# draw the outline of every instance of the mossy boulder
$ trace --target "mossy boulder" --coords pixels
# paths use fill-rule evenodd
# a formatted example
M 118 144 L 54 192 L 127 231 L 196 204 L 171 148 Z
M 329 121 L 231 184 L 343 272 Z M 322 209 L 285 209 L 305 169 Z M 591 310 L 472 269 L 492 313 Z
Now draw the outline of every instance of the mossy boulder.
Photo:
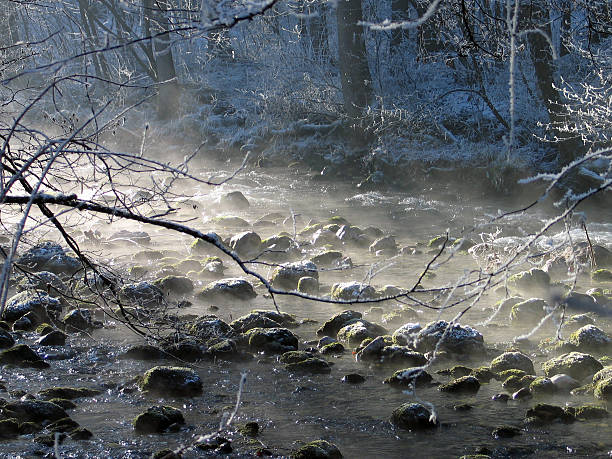
M 612 377 L 607 377 L 609 378 L 599 380 L 595 385 L 593 394 L 596 398 L 601 399 L 607 401 L 612 401 Z
M 295 459 L 340 459 L 343 457 L 337 446 L 325 440 L 315 440 L 301 447 L 293 453 L 292 457 Z
M 594 405 L 581 405 L 583 406 L 568 408 L 567 410 L 573 414 L 576 419 L 584 421 L 597 420 L 605 419 L 609 417 L 609 412 L 604 408 L 600 406 Z
M 302 293 L 310 295 L 317 295 L 319 292 L 319 283 L 317 278 L 311 277 L 303 277 L 299 279 L 297 286 L 297 290 Z
M 550 277 L 548 273 L 538 268 L 534 268 L 512 275 L 508 280 L 508 285 L 510 289 L 522 293 L 526 293 L 531 295 L 547 297 L 550 286 Z
M 28 346 L 24 344 L 18 344 L 18 345 L 0 352 L 0 365 L 12 364 L 17 366 L 26 367 L 39 368 L 41 369 L 49 367 L 49 364 L 42 360 L 42 358 L 33 350 Z
M 31 312 L 35 314 L 38 318 L 39 323 L 47 320 L 51 317 L 57 317 L 62 310 L 61 302 L 56 298 L 50 296 L 46 293 L 37 289 L 36 291 L 25 291 L 17 294 L 8 299 L 4 311 L 2 315 L 2 319 L 12 323 L 25 315 Z
M 569 342 L 576 347 L 577 350 L 584 352 L 606 352 L 612 349 L 612 340 L 605 332 L 595 325 L 585 325 L 570 335 Z
M 365 338 L 375 338 L 379 336 L 387 334 L 387 330 L 379 325 L 375 324 L 363 319 L 358 319 L 341 328 L 338 332 L 337 339 L 342 342 L 346 343 L 350 346 L 358 346 Z
M 319 278 L 317 266 L 311 261 L 307 260 L 293 263 L 287 263 L 276 268 L 272 274 L 270 281 L 275 288 L 286 290 L 295 290 L 298 286 L 299 280 L 304 277 L 311 277 L 317 279 Z
M 589 354 L 575 352 L 571 352 L 544 362 L 542 366 L 546 376 L 550 377 L 562 373 L 567 374 L 580 381 L 594 374 L 603 368 L 602 364 Z
M 511 351 L 509 352 L 505 352 L 491 361 L 490 367 L 493 372 L 500 372 L 511 369 L 519 369 L 524 371 L 528 374 L 535 374 L 535 371 L 532 360 L 525 354 L 519 351 Z
M 400 387 L 412 386 L 417 387 L 428 386 L 433 380 L 431 375 L 421 367 L 414 367 L 412 368 L 407 368 L 395 371 L 392 376 L 385 379 L 383 383 L 391 386 Z
M 324 345 L 320 348 L 319 352 L 324 355 L 335 354 L 340 354 L 344 353 L 345 349 L 345 347 L 339 342 L 335 342 Z
M 320 358 L 313 357 L 295 362 L 285 364 L 285 369 L 291 373 L 304 374 L 328 374 L 331 372 L 331 368 L 328 362 Z
M 39 338 L 36 342 L 39 346 L 64 346 L 66 342 L 67 336 L 65 333 L 59 330 L 52 330 L 52 331 Z
M 231 326 L 221 319 L 214 315 L 204 315 L 199 317 L 190 323 L 187 328 L 188 332 L 202 342 L 205 342 L 212 338 L 231 338 L 235 335 L 235 331 Z
M 298 338 L 289 330 L 285 328 L 255 328 L 247 331 L 245 334 L 248 340 L 248 345 L 250 349 L 257 352 L 261 351 L 269 353 L 278 354 L 290 351 L 298 350 Z
M 593 280 L 597 282 L 612 282 L 612 271 L 608 269 L 600 269 L 593 271 L 591 275 Z
M 492 432 L 492 436 L 497 439 L 506 438 L 512 438 L 522 433 L 520 428 L 513 426 L 505 425 L 503 426 L 499 426 L 495 428 Z
M 346 325 L 351 322 L 362 318 L 361 312 L 350 310 L 345 310 L 335 315 L 325 322 L 317 331 L 317 336 L 323 336 L 336 337 L 340 329 Z
M 20 291 L 40 290 L 48 293 L 52 296 L 57 297 L 57 296 L 68 292 L 68 288 L 66 285 L 58 275 L 47 271 L 42 271 L 37 273 L 31 274 L 25 277 L 18 283 L 17 288 Z
M 573 415 L 565 409 L 561 407 L 553 405 L 540 403 L 526 411 L 526 418 L 536 418 L 541 421 L 547 423 L 557 420 L 563 422 L 573 422 L 575 419 Z
M 32 422 L 41 424 L 45 421 L 56 421 L 68 417 L 64 409 L 58 405 L 48 401 L 32 400 L 21 400 L 8 403 L 2 407 L 4 415 L 10 418 L 16 418 L 20 423 L 27 422 Z
M 400 345 L 412 345 L 417 335 L 422 329 L 421 325 L 418 323 L 413 323 L 409 322 L 411 323 L 406 323 L 393 332 L 392 337 L 394 343 Z
M 46 399 L 58 398 L 70 400 L 86 397 L 90 397 L 98 395 L 102 393 L 100 390 L 82 387 L 51 387 L 53 388 L 44 389 L 38 392 L 38 394 L 41 398 Z
M 30 248 L 17 259 L 16 264 L 22 266 L 29 271 L 39 272 L 46 271 L 59 275 L 64 275 L 71 276 L 82 269 L 82 264 L 78 259 L 68 255 L 64 248 L 57 243 L 50 241 L 44 241 Z
M 525 326 L 532 326 L 538 323 L 542 319 L 544 318 L 550 305 L 544 300 L 539 298 L 532 298 L 527 300 L 517 303 L 511 308 L 510 318 L 513 323 Z
M 476 377 L 480 383 L 488 383 L 497 376 L 495 372 L 491 371 L 490 367 L 480 367 L 476 368 L 471 371 L 470 375 Z
M 239 233 L 235 235 L 229 240 L 229 247 L 241 257 L 246 258 L 250 258 L 255 257 L 260 254 L 262 247 L 262 241 L 259 235 L 252 231 L 244 231 L 246 232 Z
M 429 323 L 417 334 L 415 340 L 415 348 L 420 352 L 428 352 L 436 349 L 445 351 L 456 354 L 462 354 L 474 356 L 482 355 L 485 352 L 483 335 L 475 329 L 467 325 L 451 324 L 443 320 Z
M 551 379 L 544 377 L 538 377 L 530 383 L 529 388 L 531 393 L 535 396 L 548 396 L 552 395 L 557 392 L 557 388 Z
M 240 317 L 229 324 L 237 333 L 244 333 L 253 328 L 270 328 L 295 327 L 297 324 L 295 318 L 289 314 L 285 313 L 281 313 L 271 310 L 254 310 L 248 314 Z
M 250 226 L 249 222 L 242 218 L 236 216 L 230 215 L 222 215 L 211 218 L 209 221 L 210 223 L 226 228 L 246 228 Z
M 162 358 L 164 354 L 161 349 L 155 346 L 148 344 L 137 344 L 129 347 L 126 351 L 122 353 L 119 357 L 123 359 L 142 360 L 156 360 Z
M 249 208 L 250 204 L 248 200 L 241 191 L 233 191 L 220 196 L 218 203 L 220 208 L 227 210 L 244 210 Z
M 141 281 L 141 282 L 126 284 L 121 289 L 121 295 L 134 305 L 146 308 L 153 307 L 158 307 L 164 303 L 164 293 L 160 287 L 147 281 Z
M 435 428 L 438 424 L 437 420 L 433 417 L 431 412 L 423 405 L 419 403 L 404 403 L 393 411 L 391 418 L 391 422 L 397 427 L 409 430 L 421 430 Z
M 331 297 L 333 300 L 348 301 L 353 301 L 373 299 L 377 298 L 378 294 L 375 288 L 369 285 L 359 282 L 354 281 L 350 282 L 334 283 L 331 290 Z
M 183 276 L 179 276 L 171 275 L 155 280 L 154 285 L 158 287 L 166 294 L 170 293 L 177 295 L 185 295 L 191 293 L 194 289 L 194 285 L 190 278 Z
M 472 376 L 463 376 L 440 386 L 439 385 L 439 390 L 443 392 L 455 393 L 468 394 L 474 394 L 478 391 L 480 387 L 480 383 L 476 377 Z
M 227 278 L 211 282 L 207 285 L 197 294 L 197 298 L 203 301 L 229 301 L 236 300 L 247 301 L 256 297 L 257 295 L 251 283 L 244 279 L 240 278 Z
M 279 358 L 279 362 L 284 364 L 288 364 L 300 362 L 310 358 L 316 357 L 314 353 L 306 351 L 289 351 L 282 354 Z
M 15 418 L 11 418 L 9 419 L 4 419 L 0 420 L 0 439 L 5 439 L 14 438 L 20 435 L 19 423 Z
M 385 236 L 377 239 L 369 246 L 369 250 L 371 253 L 384 255 L 387 256 L 395 256 L 398 252 L 398 246 L 394 237 L 392 236 Z
M 0 349 L 7 348 L 8 348 L 14 345 L 15 341 L 12 335 L 7 331 L 3 329 L 0 329 Z
M 145 392 L 160 396 L 183 396 L 187 397 L 201 395 L 203 388 L 203 383 L 199 376 L 194 370 L 184 367 L 156 366 L 145 373 L 139 384 L 140 389 Z
M 66 331 L 73 332 L 87 331 L 93 329 L 94 327 L 91 316 L 91 312 L 86 309 L 74 309 L 70 311 L 62 318 L 62 322 Z
M 318 254 L 314 256 L 310 259 L 316 266 L 329 267 L 335 267 L 339 266 L 343 257 L 342 252 L 338 251 L 329 250 Z
M 180 410 L 170 406 L 154 406 L 149 408 L 144 412 L 140 414 L 134 419 L 133 424 L 134 428 L 137 433 L 161 433 L 165 431 L 172 425 L 181 425 L 185 424 L 184 417 Z

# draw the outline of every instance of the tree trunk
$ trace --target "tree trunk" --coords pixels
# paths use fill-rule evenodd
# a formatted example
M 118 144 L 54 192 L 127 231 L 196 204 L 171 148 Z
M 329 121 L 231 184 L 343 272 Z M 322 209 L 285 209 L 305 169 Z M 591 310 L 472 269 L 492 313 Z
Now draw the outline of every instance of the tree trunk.
M 364 109 L 370 104 L 372 97 L 371 75 L 369 70 L 363 30 L 363 26 L 357 24 L 363 19 L 361 4 L 361 0 L 340 0 L 337 5 L 338 41 L 339 67 L 345 111 L 350 118 L 357 119 L 362 115 Z
M 409 19 L 411 9 L 409 0 L 392 0 L 392 20 L 395 22 L 400 22 Z M 403 38 L 407 31 L 401 28 L 392 30 L 391 35 L 391 48 L 394 49 L 398 47 L 401 43 Z
M 440 51 L 442 47 L 442 45 L 439 39 L 439 31 L 434 22 L 435 14 L 419 28 L 419 46 L 421 50 L 421 56 Z M 418 16 L 421 17 L 425 14 L 429 6 L 429 2 L 423 2 L 423 0 L 408 0 L 416 11 Z
M 178 105 L 179 89 L 173 56 L 171 46 L 171 40 L 170 33 L 164 33 L 152 39 L 157 81 L 160 85 L 158 89 L 158 115 L 160 119 L 170 119 L 176 117 L 178 110 Z M 170 30 L 170 24 L 167 16 L 168 2 L 159 0 L 144 0 L 145 13 L 150 12 L 151 21 L 150 25 L 152 36 L 162 32 L 166 32 Z
M 562 8 L 563 8 L 562 15 L 560 31 L 560 57 L 570 54 L 570 51 L 567 45 L 571 38 L 571 25 L 572 3 L 570 0 L 563 1 Z
M 530 53 L 536 77 L 536 84 L 543 102 L 548 112 L 551 128 L 550 132 L 556 140 L 560 163 L 566 165 L 584 153 L 584 145 L 576 139 L 568 136 L 560 128 L 568 121 L 569 117 L 561 96 L 554 86 L 554 72 L 555 68 L 552 51 L 548 40 L 539 33 L 528 33 L 528 40 Z M 531 27 L 539 29 L 550 37 L 551 32 L 548 11 L 536 2 L 532 2 L 530 10 L 525 11 L 530 19 Z

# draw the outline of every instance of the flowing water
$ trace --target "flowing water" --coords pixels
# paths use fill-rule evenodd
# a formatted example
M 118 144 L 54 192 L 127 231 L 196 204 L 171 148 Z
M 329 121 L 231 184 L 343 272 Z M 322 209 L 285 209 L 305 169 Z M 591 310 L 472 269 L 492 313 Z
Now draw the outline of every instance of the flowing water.
M 288 455 L 303 443 L 321 438 L 336 444 L 346 458 L 419 457 L 458 457 L 480 449 L 498 457 L 609 457 L 612 453 L 612 427 L 610 420 L 581 422 L 525 428 L 513 439 L 494 439 L 491 434 L 494 427 L 505 424 L 521 427 L 526 411 L 535 401 L 492 402 L 491 396 L 504 390 L 497 380 L 483 385 L 475 396 L 440 393 L 435 387 L 420 389 L 412 395 L 381 383 L 399 367 L 375 365 L 356 361 L 349 349 L 341 356 L 324 356 L 333 364 L 331 375 L 291 375 L 274 357 L 258 356 L 247 362 L 204 362 L 190 365 L 198 371 L 205 385 L 202 397 L 167 399 L 146 397 L 134 388 L 133 379 L 153 366 L 168 363 L 117 359 L 130 345 L 144 341 L 109 316 L 99 315 L 106 327 L 86 335 L 70 335 L 67 347 L 38 348 L 52 366 L 46 370 L 3 368 L 0 375 L 10 391 L 21 389 L 31 394 L 51 386 L 79 386 L 103 389 L 103 394 L 79 400 L 69 416 L 94 434 L 92 441 L 67 441 L 57 447 L 61 457 L 148 457 L 156 450 L 190 444 L 196 436 L 215 431 L 224 413 L 234 406 L 241 374 L 246 373 L 246 382 L 234 426 L 255 420 L 262 429 L 255 442 L 244 437 L 233 428 L 222 435 L 232 440 L 234 450 L 229 457 L 250 457 L 263 448 L 278 456 Z M 314 182 L 298 171 L 261 169 L 243 172 L 223 186 L 192 185 L 186 191 L 191 196 L 174 202 L 189 225 L 206 231 L 214 230 L 224 238 L 245 229 L 227 228 L 204 223 L 213 216 L 230 213 L 252 222 L 271 212 L 283 214 L 273 225 L 252 228 L 263 238 L 285 231 L 292 234 L 313 221 L 323 222 L 336 214 L 361 227 L 374 226 L 395 237 L 400 247 L 415 248 L 391 259 L 371 254 L 367 249 L 341 248 L 353 260 L 354 269 L 320 272 L 321 293 L 326 294 L 334 282 L 349 280 L 368 281 L 378 287 L 388 284 L 411 288 L 435 253 L 421 243 L 448 230 L 453 237 L 465 234 L 474 242 L 487 241 L 503 249 L 522 242 L 550 217 L 549 209 L 514 215 L 493 224 L 486 224 L 494 216 L 514 208 L 510 200 L 457 195 L 450 185 L 395 192 L 363 191 L 343 182 Z M 132 254 L 145 249 L 163 250 L 167 256 L 188 259 L 191 238 L 155 227 L 123 222 L 89 222 L 80 229 L 97 230 L 102 239 L 121 229 L 149 232 L 152 242 L 118 241 L 98 246 L 81 237 L 82 246 L 121 272 L 137 262 L 131 261 Z M 513 337 L 530 330 L 513 328 L 505 317 L 497 318 L 488 326 L 481 324 L 493 313 L 492 307 L 504 293 L 489 290 L 461 319 L 461 323 L 472 325 L 483 333 L 487 347 L 503 350 Z M 321 323 L 348 307 L 299 299 L 289 296 L 276 296 L 279 309 L 307 320 L 293 331 L 299 336 L 301 349 L 311 346 Z M 182 410 L 188 427 L 176 433 L 135 435 L 131 422 L 136 415 L 155 404 L 170 404 Z M 435 406 L 441 426 L 426 432 L 412 432 L 394 428 L 389 420 L 392 411 L 402 403 L 416 400 L 427 401 Z M 425 288 L 455 283 L 478 265 L 470 254 L 457 252 L 450 260 L 434 268 L 435 275 L 421 281 Z M 219 304 L 214 314 L 228 322 L 256 309 L 274 309 L 272 302 L 260 288 L 258 298 L 248 303 Z M 26 457 L 53 453 L 51 449 L 32 442 L 33 434 L 0 443 L 2 457 Z M 612 249 L 612 227 L 604 211 L 588 224 L 590 240 Z M 403 323 L 381 323 L 381 312 L 397 309 L 399 304 L 389 301 L 380 304 L 351 306 L 369 320 L 380 323 L 392 332 Z M 234 190 L 242 191 L 252 204 L 248 210 L 225 212 L 214 204 L 221 195 Z M 546 325 L 526 345 L 539 375 L 547 356 L 537 349 L 538 338 L 554 336 L 554 326 Z M 421 325 L 438 318 L 451 319 L 469 303 L 442 312 L 412 305 L 418 312 Z M 459 363 L 474 367 L 488 364 L 490 357 L 485 361 L 439 361 L 427 369 L 437 382 L 447 382 L 449 377 L 435 372 Z M 188 296 L 193 306 L 179 310 L 180 314 L 210 314 L 210 305 Z M 593 397 L 560 396 L 546 402 L 563 405 L 594 402 Z M 560 224 L 539 244 L 549 246 L 568 236 Z M 339 381 L 348 372 L 365 376 L 364 384 L 350 385 Z M 226 277 L 240 276 L 240 270 L 225 257 Z M 589 276 L 579 276 L 579 292 L 592 288 Z M 190 450 L 185 457 L 216 456 L 222 454 Z M 203 179 L 215 172 L 226 177 L 231 171 L 201 170 Z M 34 333 L 23 333 L 20 341 L 32 345 Z M 611 323 L 603 319 L 597 324 L 611 335 Z M 584 230 L 570 232 L 576 241 L 584 240 Z M 304 244 L 302 257 L 308 258 L 315 249 Z M 258 270 L 268 276 L 273 268 L 259 265 Z M 153 274 L 158 268 L 154 260 L 146 266 Z M 454 409 L 461 404 L 470 404 L 469 411 Z M 442 296 L 434 304 L 445 304 Z M 211 246 L 210 255 L 219 254 Z

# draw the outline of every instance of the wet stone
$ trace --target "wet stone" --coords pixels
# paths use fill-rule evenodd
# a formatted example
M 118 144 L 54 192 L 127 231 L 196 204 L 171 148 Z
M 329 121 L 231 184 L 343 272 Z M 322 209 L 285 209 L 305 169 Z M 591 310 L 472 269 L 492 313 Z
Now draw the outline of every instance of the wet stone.
M 58 330 L 53 330 L 40 338 L 35 342 L 41 346 L 64 346 L 66 342 L 67 336 L 66 334 Z
M 563 373 L 568 375 L 580 381 L 585 378 L 594 374 L 603 368 L 603 365 L 590 355 L 577 352 L 571 352 L 549 360 L 543 363 L 542 367 L 545 373 L 548 377 Z
M 190 368 L 180 367 L 157 366 L 147 371 L 138 385 L 143 392 L 149 392 L 156 395 L 163 396 L 196 396 L 202 393 L 203 384 L 198 374 Z
M 328 362 L 322 359 L 318 358 L 310 358 L 292 363 L 285 364 L 285 369 L 291 373 L 304 374 L 327 374 L 331 372 L 331 368 Z
M 49 364 L 43 361 L 39 355 L 28 346 L 24 344 L 19 344 L 11 348 L 0 352 L 0 364 L 11 364 L 24 367 L 41 368 L 48 368 Z
M 522 387 L 517 391 L 512 394 L 512 399 L 515 400 L 522 400 L 529 399 L 533 397 L 533 395 L 528 387 Z
M 48 316 L 55 316 L 62 310 L 62 306 L 60 302 L 57 298 L 52 297 L 41 291 L 26 291 L 17 294 L 8 299 L 1 319 L 11 322 L 13 322 L 30 312 L 35 313 L 38 317 L 38 321 L 46 320 Z
M 506 438 L 512 438 L 516 436 L 521 434 L 521 429 L 513 426 L 500 426 L 493 429 L 492 436 L 497 439 Z
M 478 379 L 472 376 L 465 376 L 453 380 L 446 384 L 441 385 L 438 389 L 443 392 L 456 393 L 469 394 L 473 394 L 479 391 L 480 385 Z
M 197 295 L 198 299 L 205 301 L 227 301 L 236 300 L 247 301 L 256 297 L 257 295 L 252 286 L 247 280 L 240 278 L 225 278 L 210 283 L 201 290 Z
M 551 377 L 550 380 L 553 384 L 555 386 L 555 390 L 562 392 L 567 393 L 579 387 L 580 387 L 580 382 L 568 375 L 563 373 L 557 374 Z
M 340 459 L 343 457 L 337 446 L 325 440 L 315 440 L 301 447 L 293 453 L 292 457 L 295 459 Z
M 164 355 L 161 349 L 155 346 L 147 344 L 140 344 L 132 346 L 118 357 L 123 359 L 144 360 L 154 360 L 162 358 Z
M 526 414 L 526 418 L 534 417 L 544 422 L 551 422 L 557 420 L 564 422 L 574 422 L 574 416 L 561 407 L 553 405 L 545 404 L 540 404 L 535 405 L 532 409 L 527 410 Z
M 416 367 L 414 368 L 408 368 L 396 371 L 393 375 L 384 380 L 383 383 L 398 387 L 411 386 L 420 387 L 429 385 L 433 380 L 432 376 L 420 367 Z
M 227 193 L 219 198 L 219 206 L 226 210 L 244 210 L 249 208 L 250 204 L 247 198 L 239 191 L 235 191 Z
M 484 340 L 482 334 L 470 326 L 466 326 L 458 324 L 451 325 L 443 319 L 435 322 L 431 322 L 417 334 L 415 341 L 415 347 L 417 351 L 424 352 L 433 351 L 436 347 L 440 350 L 444 350 L 453 353 L 470 355 L 472 356 L 484 354 Z
M 0 421 L 0 439 L 14 438 L 20 435 L 19 424 L 16 419 L 4 419 Z
M 353 322 L 346 325 L 339 330 L 337 336 L 338 340 L 346 343 L 350 346 L 358 346 L 365 338 L 374 338 L 386 334 L 388 331 L 379 325 L 370 322 L 363 319 L 358 319 Z
M 346 310 L 335 315 L 323 324 L 317 331 L 317 336 L 323 336 L 336 337 L 340 329 L 350 322 L 362 318 L 362 314 L 359 312 L 350 310 Z
M 437 427 L 438 421 L 432 418 L 432 414 L 424 405 L 417 403 L 405 403 L 393 411 L 391 418 L 391 422 L 398 427 L 409 430 L 418 430 L 429 429 Z
M 378 294 L 375 288 L 367 284 L 352 281 L 354 282 L 349 282 L 337 283 L 332 286 L 331 293 L 331 298 L 335 300 L 352 301 L 374 299 L 378 297 Z
M 298 338 L 289 330 L 285 328 L 271 328 L 267 329 L 255 328 L 246 332 L 249 348 L 255 351 L 260 351 L 277 354 L 289 351 L 294 351 L 298 349 Z
M 66 331 L 73 332 L 85 331 L 90 330 L 93 328 L 90 311 L 85 309 L 74 309 L 66 314 L 62 320 Z
M 576 347 L 577 350 L 584 352 L 592 351 L 597 352 L 604 352 L 612 350 L 612 339 L 602 330 L 597 326 L 589 324 L 582 327 L 570 335 L 569 342 Z
M 529 388 L 531 392 L 534 396 L 548 396 L 552 395 L 557 392 L 557 387 L 551 379 L 544 377 L 538 377 L 530 384 Z
M 163 292 L 167 294 L 169 293 L 177 295 L 186 295 L 190 293 L 194 290 L 194 285 L 192 281 L 188 277 L 182 276 L 169 275 L 155 281 L 154 285 L 160 288 Z
M 359 374 L 355 373 L 351 373 L 351 374 L 344 375 L 341 379 L 342 383 L 353 384 L 360 384 L 366 381 L 365 377 Z
M 317 266 L 311 261 L 306 260 L 298 262 L 285 264 L 278 267 L 272 274 L 270 281 L 274 287 L 285 290 L 293 290 L 297 289 L 300 279 L 304 277 L 311 277 L 317 279 L 319 278 Z
M 505 352 L 493 360 L 490 365 L 491 371 L 499 373 L 500 372 L 511 369 L 518 369 L 523 371 L 528 374 L 535 374 L 535 371 L 532 360 L 524 353 L 516 351 L 509 352 Z
M 333 354 L 341 354 L 345 351 L 345 347 L 340 343 L 338 342 L 334 342 L 321 347 L 319 352 L 324 355 Z
M 102 391 L 95 389 L 80 387 L 51 387 L 53 388 L 44 389 L 38 392 L 39 397 L 46 399 L 50 399 L 57 398 L 71 400 L 84 397 L 90 397 L 98 395 L 102 393 Z
M 186 424 L 182 412 L 174 407 L 166 406 L 154 406 L 149 408 L 144 412 L 140 414 L 134 419 L 133 424 L 135 431 L 139 433 L 161 433 L 165 431 L 171 426 L 175 424 L 181 425 Z
M 56 421 L 68 417 L 68 416 L 64 409 L 57 405 L 48 401 L 30 400 L 21 401 L 9 402 L 2 408 L 4 414 L 8 417 L 16 418 L 21 422 L 30 422 L 41 423 L 44 421 Z

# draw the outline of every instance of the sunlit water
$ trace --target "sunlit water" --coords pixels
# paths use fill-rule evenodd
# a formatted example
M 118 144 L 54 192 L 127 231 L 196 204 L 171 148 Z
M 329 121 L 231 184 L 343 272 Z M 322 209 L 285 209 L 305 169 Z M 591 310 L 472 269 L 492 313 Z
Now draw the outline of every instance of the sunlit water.
M 2 368 L 2 378 L 10 390 L 23 389 L 32 394 L 43 388 L 54 386 L 81 386 L 105 389 L 102 395 L 81 400 L 69 416 L 94 433 L 92 441 L 67 441 L 58 447 L 61 457 L 146 457 L 156 450 L 189 444 L 199 435 L 215 431 L 223 414 L 234 405 L 241 373 L 247 372 L 247 381 L 235 425 L 254 420 L 263 428 L 254 446 L 233 429 L 222 435 L 233 440 L 234 456 L 250 456 L 258 447 L 267 448 L 276 455 L 288 455 L 302 443 L 323 437 L 337 445 L 345 457 L 459 457 L 485 447 L 496 457 L 607 457 L 612 449 L 612 427 L 609 420 L 556 424 L 522 430 L 522 434 L 512 439 L 494 439 L 491 434 L 494 427 L 505 424 L 521 427 L 526 410 L 534 404 L 534 400 L 502 404 L 491 401 L 492 394 L 505 391 L 497 380 L 483 386 L 474 397 L 440 393 L 435 387 L 418 390 L 416 397 L 434 404 L 442 425 L 430 432 L 409 432 L 394 428 L 388 420 L 394 408 L 415 397 L 381 383 L 400 367 L 371 365 L 355 361 L 349 349 L 341 356 L 325 357 L 334 364 L 330 375 L 299 376 L 290 374 L 273 358 L 258 357 L 246 363 L 204 362 L 195 366 L 204 381 L 204 395 L 187 399 L 153 399 L 131 390 L 131 380 L 156 364 L 168 362 L 142 362 L 116 359 L 117 355 L 142 339 L 106 316 L 107 328 L 85 336 L 71 335 L 66 349 L 38 349 L 42 353 L 68 352 L 72 357 L 65 360 L 50 360 L 50 370 Z M 491 217 L 512 209 L 507 201 L 490 202 L 467 200 L 452 194 L 421 190 L 415 193 L 363 191 L 343 183 L 309 181 L 303 174 L 264 169 L 244 172 L 221 188 L 198 185 L 185 190 L 193 197 L 180 203 L 182 218 L 194 218 L 188 224 L 202 230 L 216 230 L 223 238 L 244 230 L 216 227 L 205 223 L 211 216 L 233 214 L 252 222 L 269 212 L 280 212 L 288 221 L 254 229 L 262 238 L 284 231 L 300 230 L 310 221 L 324 221 L 337 214 L 362 227 L 375 226 L 395 236 L 400 247 L 415 246 L 449 229 L 452 236 L 466 235 L 475 242 L 488 241 L 502 248 L 520 244 L 551 215 L 538 210 L 487 225 Z M 365 280 L 373 263 L 386 268 L 371 281 L 374 286 L 393 285 L 411 288 L 433 255 L 426 246 L 418 246 L 420 253 L 400 256 L 390 260 L 356 249 L 341 247 L 345 255 L 350 255 L 356 267 L 352 270 L 320 272 L 322 295 L 338 280 Z M 192 239 L 150 226 L 120 223 L 92 223 L 90 227 L 106 237 L 119 229 L 149 232 L 153 241 L 149 244 L 116 242 L 99 248 L 83 240 L 83 247 L 111 262 L 114 268 L 124 272 L 132 263 L 131 254 L 149 248 L 167 251 L 168 256 L 187 259 Z M 500 293 L 488 292 L 460 321 L 480 329 L 488 346 L 502 349 L 513 337 L 529 330 L 511 328 L 506 317 L 496 319 L 491 326 L 478 325 L 491 315 Z M 135 435 L 131 423 L 136 414 L 155 404 L 170 404 L 183 410 L 188 428 L 178 433 L 154 435 Z M 316 330 L 321 323 L 347 307 L 277 296 L 279 309 L 319 323 L 305 323 L 293 331 L 300 337 L 300 349 L 309 346 L 303 342 L 317 339 Z M 424 288 L 453 283 L 476 265 L 471 255 L 460 253 L 435 270 L 436 277 L 423 280 Z M 32 443 L 33 434 L 0 443 L 0 454 L 7 456 L 46 454 L 52 450 Z M 253 302 L 223 305 L 214 313 L 228 322 L 254 309 L 273 309 L 273 303 L 261 293 Z M 222 211 L 214 204 L 221 195 L 234 190 L 242 191 L 252 205 L 247 211 Z M 592 241 L 611 247 L 612 239 L 611 223 L 604 218 L 588 223 Z M 436 381 L 445 382 L 450 378 L 434 372 L 457 363 L 477 367 L 489 361 L 466 361 L 436 363 L 428 369 Z M 540 251 L 560 243 L 567 235 L 560 224 L 549 235 L 538 242 Z M 421 325 L 439 317 L 450 320 L 459 310 L 439 312 L 418 307 Z M 179 310 L 181 314 L 209 314 L 209 305 L 189 297 L 194 306 Z M 366 376 L 366 382 L 359 385 L 342 384 L 341 376 L 356 372 Z M 548 402 L 575 405 L 594 399 L 564 396 Z M 533 347 L 529 348 L 539 375 L 546 356 Z M 228 278 L 240 275 L 239 269 L 225 258 Z M 533 340 L 554 335 L 553 325 L 545 326 Z M 592 287 L 588 276 L 579 277 L 580 292 Z M 585 239 L 583 230 L 575 229 L 570 233 L 576 242 Z M 369 313 L 363 317 L 381 324 L 381 314 Z M 386 311 L 397 309 L 397 303 L 376 304 Z M 452 407 L 468 403 L 473 409 L 459 412 Z M 351 308 L 366 313 L 372 305 L 356 305 Z M 33 334 L 25 333 L 21 341 L 32 344 Z M 383 324 L 391 333 L 402 323 Z M 311 256 L 314 249 L 305 245 L 303 257 Z M 192 450 L 186 456 L 200 457 L 206 453 Z M 597 324 L 610 334 L 610 322 Z M 213 171 L 202 171 L 201 177 L 209 177 Z M 266 275 L 272 268 L 259 268 Z M 147 267 L 155 273 L 154 261 Z

